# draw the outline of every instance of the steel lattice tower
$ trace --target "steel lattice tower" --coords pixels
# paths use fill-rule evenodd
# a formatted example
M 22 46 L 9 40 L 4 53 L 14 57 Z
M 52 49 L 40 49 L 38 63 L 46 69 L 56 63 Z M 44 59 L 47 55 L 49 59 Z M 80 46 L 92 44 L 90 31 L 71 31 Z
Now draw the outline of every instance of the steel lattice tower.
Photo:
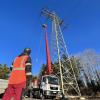
M 56 14 L 56 13 L 48 11 L 47 9 L 43 9 L 42 12 L 43 15 L 47 17 L 46 18 L 50 19 L 52 23 L 52 28 L 51 43 L 51 57 L 52 63 L 56 63 L 58 65 L 54 66 L 57 70 L 56 76 L 57 75 L 59 77 L 61 85 L 61 89 L 64 94 L 67 95 L 71 95 L 70 91 L 73 90 L 75 91 L 78 96 L 81 96 L 80 90 L 77 82 L 76 77 L 74 72 L 73 67 L 71 63 L 71 61 L 69 55 L 67 51 L 67 49 L 63 36 L 61 29 L 61 26 L 63 22 L 64 21 L 60 19 Z

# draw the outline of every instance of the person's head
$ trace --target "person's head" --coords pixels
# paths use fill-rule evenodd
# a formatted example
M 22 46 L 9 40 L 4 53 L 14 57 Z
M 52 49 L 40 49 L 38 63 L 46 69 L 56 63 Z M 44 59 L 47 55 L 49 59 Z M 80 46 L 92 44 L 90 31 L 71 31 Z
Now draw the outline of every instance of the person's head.
M 29 48 L 25 48 L 23 52 L 24 54 L 29 55 L 30 55 L 31 51 L 31 49 Z

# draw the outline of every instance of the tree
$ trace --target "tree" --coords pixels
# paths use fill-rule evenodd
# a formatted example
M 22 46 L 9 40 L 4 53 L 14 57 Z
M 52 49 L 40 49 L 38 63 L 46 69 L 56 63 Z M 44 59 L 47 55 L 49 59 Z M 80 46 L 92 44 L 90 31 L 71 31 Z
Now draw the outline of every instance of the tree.
M 100 63 L 100 55 L 95 52 L 92 50 L 86 50 L 82 53 L 77 55 L 76 57 L 79 61 L 79 64 L 78 65 L 80 69 L 80 79 L 84 85 L 84 88 L 87 88 L 89 93 L 89 91 L 91 91 L 90 93 L 91 95 L 94 91 L 95 95 L 97 91 L 100 91 L 100 89 L 96 87 L 99 87 L 100 79 L 100 78 L 99 74 L 98 74 L 100 70 L 99 71 Z
M 8 79 L 10 71 L 10 70 L 5 63 L 5 65 L 0 64 L 0 78 L 3 79 Z
M 46 69 L 46 65 L 44 64 L 43 64 L 40 71 L 39 76 L 40 77 L 45 74 Z

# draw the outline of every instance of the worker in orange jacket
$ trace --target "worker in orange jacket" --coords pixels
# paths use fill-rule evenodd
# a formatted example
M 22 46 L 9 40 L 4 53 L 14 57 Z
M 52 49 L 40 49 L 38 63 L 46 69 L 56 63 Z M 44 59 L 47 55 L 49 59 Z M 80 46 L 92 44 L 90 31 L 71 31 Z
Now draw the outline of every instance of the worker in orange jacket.
M 32 77 L 31 69 L 32 69 L 31 67 L 32 65 L 30 56 L 29 56 L 31 52 L 30 48 L 25 48 L 22 54 L 16 57 L 12 64 L 13 67 L 9 68 L 13 71 L 12 72 L 9 79 L 8 88 L 7 88 L 3 97 L 2 100 L 20 100 L 22 99 L 22 95 L 24 90 L 26 87 L 26 81 L 27 81 L 26 77 L 30 78 L 27 80 L 30 81 Z

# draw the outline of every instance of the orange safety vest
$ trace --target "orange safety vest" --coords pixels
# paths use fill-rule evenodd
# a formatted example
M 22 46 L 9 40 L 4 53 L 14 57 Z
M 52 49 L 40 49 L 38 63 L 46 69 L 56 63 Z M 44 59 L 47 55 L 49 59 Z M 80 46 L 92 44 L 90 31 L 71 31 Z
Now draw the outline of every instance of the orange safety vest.
M 28 57 L 27 55 L 22 55 L 24 56 L 16 57 L 13 63 L 13 69 L 11 75 L 9 79 L 9 84 L 19 84 L 23 82 L 26 82 L 26 80 L 25 67 L 26 67 L 25 62 L 27 61 Z

